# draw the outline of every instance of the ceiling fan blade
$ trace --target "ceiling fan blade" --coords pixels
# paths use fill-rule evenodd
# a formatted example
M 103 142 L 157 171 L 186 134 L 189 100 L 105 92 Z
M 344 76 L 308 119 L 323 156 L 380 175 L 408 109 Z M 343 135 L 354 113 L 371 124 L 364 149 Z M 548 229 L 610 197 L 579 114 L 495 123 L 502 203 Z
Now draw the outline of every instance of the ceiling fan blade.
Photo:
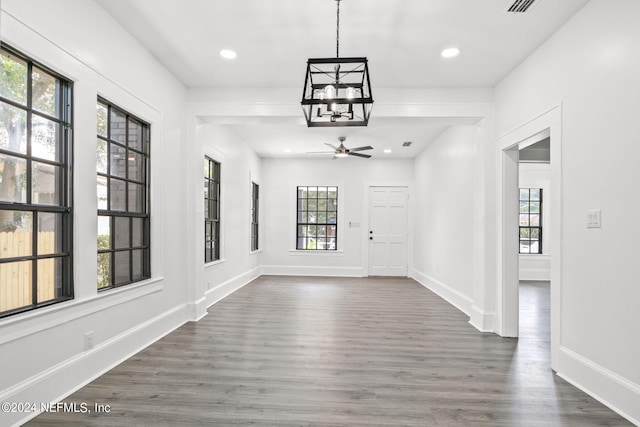
M 355 151 L 359 151 L 370 150 L 374 148 L 370 146 L 361 146 L 363 147 L 352 148 L 348 150 L 352 152 Z
M 326 143 L 324 144 L 330 147 L 335 150 L 338 150 L 338 147 L 334 146 L 335 145 L 328 143 Z
M 353 156 L 361 157 L 366 158 L 370 158 L 371 156 L 372 155 L 361 154 L 359 153 L 349 152 L 348 155 Z

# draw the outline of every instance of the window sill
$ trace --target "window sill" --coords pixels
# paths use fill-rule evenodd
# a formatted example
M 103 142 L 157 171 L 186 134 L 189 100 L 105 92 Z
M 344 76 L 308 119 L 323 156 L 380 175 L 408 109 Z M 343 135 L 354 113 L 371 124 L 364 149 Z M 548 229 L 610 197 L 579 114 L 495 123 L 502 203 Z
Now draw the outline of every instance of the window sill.
M 340 250 L 307 250 L 289 249 L 289 256 L 344 256 L 344 251 Z
M 27 312 L 21 315 L 17 315 L 0 321 L 0 326 L 5 332 L 0 339 L 0 344 L 2 344 L 61 325 L 133 300 L 158 292 L 162 291 L 164 278 L 158 277 L 145 280 L 145 281 L 108 290 L 81 300 L 76 299 Z
M 258 249 L 254 251 L 250 251 L 249 253 L 250 255 L 253 254 L 257 254 L 263 252 L 263 249 Z
M 205 269 L 224 263 L 227 260 L 225 259 L 221 259 L 206 263 L 205 264 Z

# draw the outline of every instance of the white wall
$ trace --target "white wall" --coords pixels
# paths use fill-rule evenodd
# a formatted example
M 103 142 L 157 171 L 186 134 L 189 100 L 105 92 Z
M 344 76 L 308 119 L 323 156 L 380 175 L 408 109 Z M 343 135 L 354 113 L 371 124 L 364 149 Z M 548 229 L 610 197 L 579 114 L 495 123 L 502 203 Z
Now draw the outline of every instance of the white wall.
M 540 188 L 543 190 L 542 235 L 542 254 L 520 254 L 519 259 L 519 280 L 539 280 L 546 281 L 550 280 L 550 272 L 549 239 L 551 235 L 552 224 L 551 215 L 551 182 L 550 165 L 547 163 L 519 163 L 519 188 Z
M 223 125 L 202 124 L 197 126 L 196 135 L 196 149 L 191 153 L 192 161 L 201 166 L 196 171 L 195 183 L 190 187 L 188 192 L 196 202 L 196 220 L 193 229 L 195 246 L 192 267 L 197 273 L 195 280 L 197 289 L 204 291 L 207 307 L 250 281 L 259 275 L 261 250 L 252 253 L 250 243 L 251 200 L 252 181 L 260 185 L 260 192 L 264 193 L 261 175 L 261 162 L 259 158 L 238 135 Z M 220 261 L 204 264 L 204 210 L 202 186 L 203 181 L 202 166 L 205 155 L 221 164 L 221 244 Z M 265 245 L 260 237 L 260 247 Z M 266 215 L 262 214 L 260 223 Z M 259 232 L 261 238 L 265 233 Z
M 74 266 L 75 300 L 0 320 L 0 359 L 3 365 L 0 380 L 0 402 L 52 402 L 116 364 L 187 320 L 185 276 L 186 256 L 186 237 L 178 224 L 183 224 L 186 212 L 185 207 L 184 151 L 185 131 L 184 109 L 187 92 L 180 83 L 93 1 L 79 0 L 2 0 L 2 40 L 31 57 L 74 81 Z M 96 283 L 96 238 L 97 216 L 95 156 L 96 148 L 96 101 L 98 94 L 151 123 L 151 168 L 152 280 L 97 294 Z M 0 425 L 11 425 L 33 414 L 0 413 Z M 93 330 L 95 349 L 84 351 L 84 334 Z
M 448 129 L 421 154 L 414 161 L 416 193 L 414 269 L 413 276 L 423 284 L 442 296 L 464 312 L 470 315 L 474 296 L 474 222 L 475 208 L 474 197 L 477 148 L 478 130 L 476 126 L 456 126 Z
M 351 158 L 333 160 L 329 157 L 324 159 L 263 159 L 262 175 L 264 180 L 262 206 L 265 213 L 264 222 L 264 249 L 262 261 L 265 274 L 296 274 L 362 276 L 367 274 L 363 244 L 366 249 L 367 231 L 364 227 L 367 220 L 367 209 L 365 205 L 366 183 L 393 183 L 410 184 L 413 178 L 413 164 L 411 160 L 386 160 Z M 339 185 L 338 252 L 320 253 L 295 250 L 296 207 L 296 185 Z M 359 223 L 360 227 L 349 227 L 349 223 Z
M 552 283 L 552 287 L 561 285 L 560 352 L 557 369 L 559 374 L 582 387 L 635 422 L 640 424 L 640 335 L 638 331 L 638 304 L 640 293 L 635 257 L 637 251 L 635 233 L 640 202 L 635 196 L 640 176 L 637 160 L 640 156 L 637 121 L 640 116 L 640 104 L 635 94 L 640 93 L 640 25 L 640 2 L 633 0 L 592 0 L 552 37 L 496 87 L 496 113 L 499 135 L 509 131 L 559 104 L 562 109 L 562 222 L 562 283 Z M 586 229 L 586 211 L 590 209 L 602 209 L 602 229 Z

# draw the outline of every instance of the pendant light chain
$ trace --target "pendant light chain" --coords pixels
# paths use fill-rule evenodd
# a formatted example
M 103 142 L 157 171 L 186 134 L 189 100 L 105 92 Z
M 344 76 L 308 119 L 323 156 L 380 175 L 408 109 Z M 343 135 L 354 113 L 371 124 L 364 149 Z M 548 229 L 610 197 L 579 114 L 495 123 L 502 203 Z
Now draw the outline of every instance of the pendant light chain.
M 337 15 L 336 22 L 337 20 L 336 29 L 336 58 L 339 58 L 339 31 L 340 15 L 340 11 L 339 7 L 340 3 L 341 0 L 336 0 L 337 8 Z

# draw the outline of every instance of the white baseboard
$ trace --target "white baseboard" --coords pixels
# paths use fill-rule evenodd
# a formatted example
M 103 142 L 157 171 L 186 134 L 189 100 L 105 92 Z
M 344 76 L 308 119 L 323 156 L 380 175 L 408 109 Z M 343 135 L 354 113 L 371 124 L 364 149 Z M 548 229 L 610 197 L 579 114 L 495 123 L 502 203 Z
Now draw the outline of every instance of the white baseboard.
M 261 275 L 262 267 L 257 267 L 253 269 L 232 278 L 212 288 L 205 292 L 206 304 L 207 308 L 218 302 L 257 278 Z
M 564 347 L 560 347 L 557 375 L 591 396 L 634 424 L 640 426 L 640 385 L 636 384 L 598 364 Z
M 180 305 L 112 338 L 97 345 L 89 351 L 85 351 L 26 380 L 0 393 L 0 402 L 24 402 L 47 403 L 58 402 L 78 390 L 132 356 L 184 324 L 188 318 L 188 310 L 186 305 Z M 0 413 L 0 425 L 18 426 L 38 415 L 40 411 L 32 413 Z M 91 407 L 96 402 L 86 402 Z
M 469 323 L 481 332 L 488 332 L 495 333 L 496 331 L 495 324 L 496 326 L 496 318 L 495 313 L 483 311 L 482 309 L 474 304 L 472 305 L 470 319 Z
M 473 300 L 465 295 L 445 284 L 421 272 L 414 269 L 412 274 L 412 278 L 425 287 L 438 295 L 470 317 L 472 313 Z
M 363 277 L 367 275 L 362 267 L 345 267 L 323 266 L 270 266 L 262 266 L 262 274 L 267 275 L 301 276 L 317 276 L 340 277 Z

